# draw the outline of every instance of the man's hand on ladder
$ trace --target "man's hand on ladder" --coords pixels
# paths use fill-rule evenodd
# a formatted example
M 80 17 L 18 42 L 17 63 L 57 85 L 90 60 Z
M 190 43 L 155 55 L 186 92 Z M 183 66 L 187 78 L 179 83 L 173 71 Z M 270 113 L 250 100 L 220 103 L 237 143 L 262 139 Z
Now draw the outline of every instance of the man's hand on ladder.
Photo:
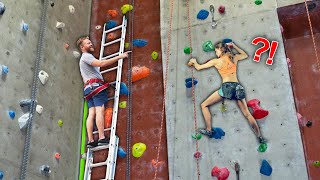
M 122 59 L 127 58 L 128 58 L 128 54 L 132 52 L 133 51 L 126 51 L 128 52 L 124 52 L 124 53 L 120 55 Z

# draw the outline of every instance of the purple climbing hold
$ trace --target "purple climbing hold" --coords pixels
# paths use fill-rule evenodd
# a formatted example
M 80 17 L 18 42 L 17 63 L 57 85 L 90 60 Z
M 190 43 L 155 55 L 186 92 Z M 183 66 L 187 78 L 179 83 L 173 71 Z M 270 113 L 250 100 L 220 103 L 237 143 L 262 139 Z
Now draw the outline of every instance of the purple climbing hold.
M 202 9 L 202 11 L 201 9 L 197 15 L 197 18 L 203 20 L 207 18 L 209 14 L 210 13 L 206 10 Z
M 6 7 L 5 6 L 1 1 L 0 4 L 0 15 L 3 15 L 5 11 Z
M 267 176 L 270 176 L 272 172 L 272 168 L 269 163 L 265 160 L 263 160 L 262 163 L 260 170 L 260 173 Z
M 2 66 L 2 74 L 7 74 L 9 72 L 9 68 L 7 66 L 3 65 Z
M 147 45 L 147 41 L 142 39 L 136 39 L 134 40 L 133 40 L 132 44 L 134 45 L 132 46 L 142 47 L 146 45 Z
M 14 119 L 15 115 L 15 112 L 13 111 L 9 111 L 9 117 L 12 119 Z
M 117 24 L 116 21 L 110 20 L 108 22 L 107 20 L 106 26 L 106 30 L 111 29 L 115 27 L 116 27 Z

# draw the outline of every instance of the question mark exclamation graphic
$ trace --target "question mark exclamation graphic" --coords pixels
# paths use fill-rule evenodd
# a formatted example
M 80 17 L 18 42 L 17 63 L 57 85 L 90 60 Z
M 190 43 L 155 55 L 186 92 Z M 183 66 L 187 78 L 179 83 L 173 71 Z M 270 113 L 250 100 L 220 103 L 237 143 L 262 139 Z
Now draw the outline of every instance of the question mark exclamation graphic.
M 266 62 L 267 65 L 272 65 L 273 63 L 273 58 L 277 49 L 279 43 L 275 41 L 272 41 L 270 50 L 269 55 L 269 57 L 267 61 Z
M 256 37 L 256 38 L 252 40 L 252 44 L 257 45 L 259 43 L 263 43 L 263 46 L 260 48 L 256 50 L 255 55 L 253 60 L 257 62 L 261 61 L 260 60 L 260 57 L 262 53 L 266 52 L 270 47 L 270 43 L 266 38 L 260 37 Z

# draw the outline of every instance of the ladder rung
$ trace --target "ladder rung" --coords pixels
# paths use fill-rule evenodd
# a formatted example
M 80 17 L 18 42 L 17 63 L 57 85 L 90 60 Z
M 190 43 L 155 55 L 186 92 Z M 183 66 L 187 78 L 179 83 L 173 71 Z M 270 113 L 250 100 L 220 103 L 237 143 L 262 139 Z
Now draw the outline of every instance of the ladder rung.
M 103 162 L 92 164 L 89 166 L 92 168 L 96 167 L 105 166 L 107 165 L 107 161 L 106 161 L 104 162 Z
M 104 44 L 103 46 L 108 46 L 118 42 L 120 42 L 121 38 L 115 40 Z
M 103 60 L 108 59 L 119 55 L 119 52 L 117 52 L 115 53 L 102 58 L 100 59 Z
M 109 147 L 109 143 L 108 145 L 100 146 L 96 146 L 98 147 L 91 148 L 91 151 L 97 151 L 105 149 L 108 149 Z
M 114 67 L 106 70 L 102 71 L 101 70 L 101 74 L 109 72 L 117 69 L 119 67 Z
M 106 128 L 108 129 L 104 129 L 104 132 L 111 130 L 111 128 Z M 98 134 L 98 131 L 94 131 L 93 134 Z
M 104 33 L 108 33 L 116 30 L 122 28 L 122 25 L 120 25 L 118 26 L 113 28 L 106 31 L 104 31 Z

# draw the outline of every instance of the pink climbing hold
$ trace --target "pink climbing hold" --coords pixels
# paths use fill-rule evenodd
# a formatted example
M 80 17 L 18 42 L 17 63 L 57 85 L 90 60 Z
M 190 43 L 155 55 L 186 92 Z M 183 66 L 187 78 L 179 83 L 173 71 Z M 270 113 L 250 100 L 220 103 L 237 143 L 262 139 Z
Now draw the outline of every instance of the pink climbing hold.
M 219 6 L 218 10 L 220 14 L 224 14 L 225 12 L 225 6 Z
M 198 159 L 203 155 L 198 151 L 194 153 L 194 158 Z
M 298 123 L 300 128 L 303 128 L 306 121 L 307 121 L 305 117 L 304 117 L 299 113 L 297 111 L 296 116 L 297 114 Z
M 219 168 L 217 166 L 213 167 L 213 168 L 211 172 L 211 174 L 213 177 L 217 177 L 218 180 L 226 180 L 229 176 L 230 173 L 228 169 L 224 167 L 225 168 Z
M 66 43 L 65 42 L 64 47 L 67 51 L 69 49 L 69 45 L 70 44 Z
M 286 58 L 287 64 L 290 69 L 291 67 L 291 60 L 288 58 Z
M 280 23 L 280 28 L 282 34 L 284 31 L 284 29 L 282 25 Z

